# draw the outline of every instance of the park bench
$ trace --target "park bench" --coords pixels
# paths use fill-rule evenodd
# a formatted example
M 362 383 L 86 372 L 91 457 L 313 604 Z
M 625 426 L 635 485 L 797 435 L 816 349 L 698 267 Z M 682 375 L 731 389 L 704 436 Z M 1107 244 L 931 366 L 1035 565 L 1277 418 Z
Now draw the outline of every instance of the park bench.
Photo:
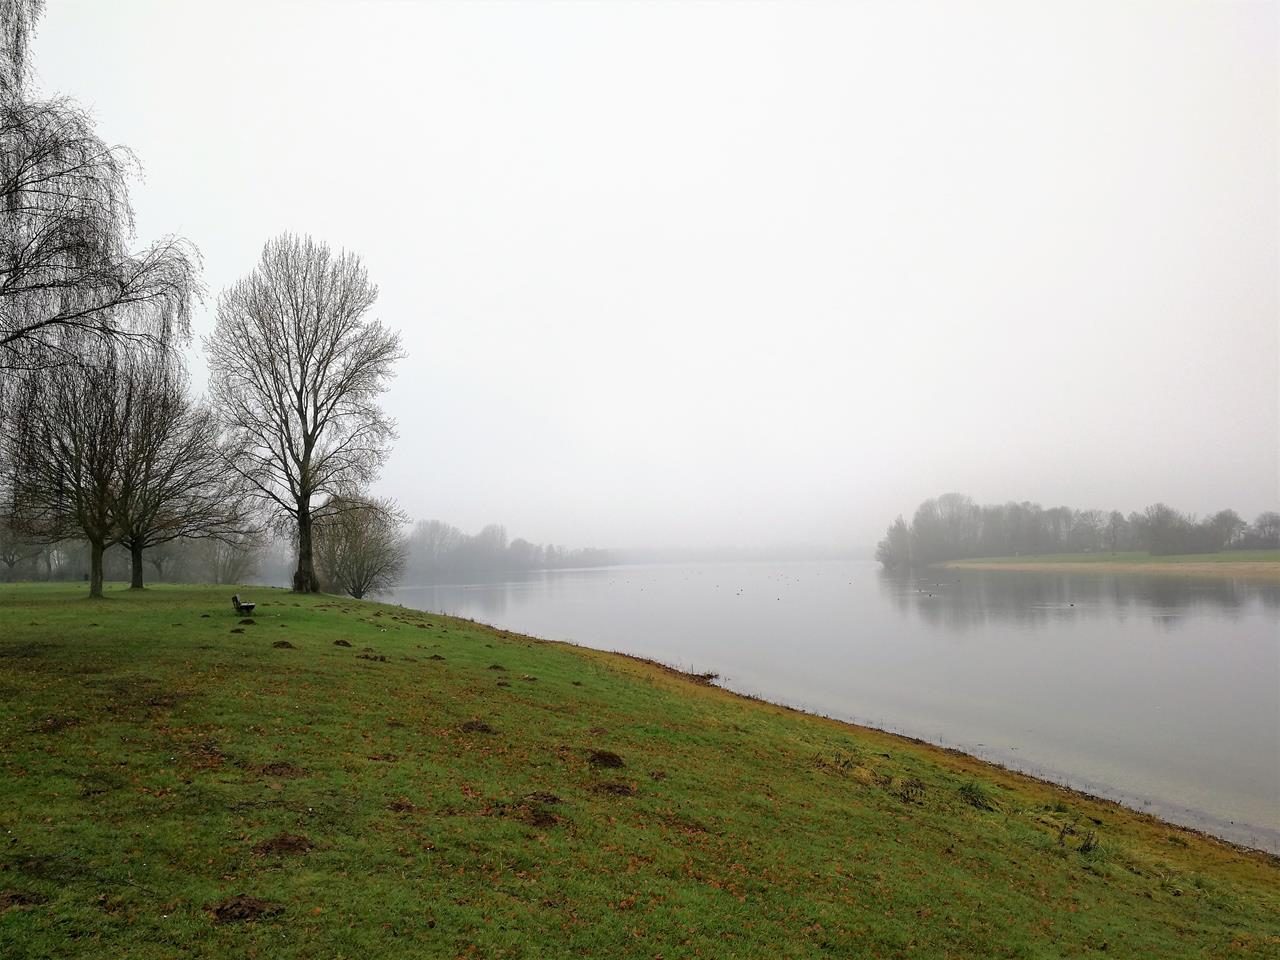
M 236 612 L 243 616 L 250 616 L 257 605 L 252 602 L 242 602 L 238 594 L 232 596 L 233 605 Z

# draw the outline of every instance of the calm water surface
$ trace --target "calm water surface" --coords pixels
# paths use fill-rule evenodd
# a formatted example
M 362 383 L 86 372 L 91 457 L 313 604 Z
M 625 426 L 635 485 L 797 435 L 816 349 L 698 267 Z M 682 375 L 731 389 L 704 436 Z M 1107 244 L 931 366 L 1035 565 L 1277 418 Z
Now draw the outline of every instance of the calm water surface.
M 534 635 L 650 657 L 687 669 L 717 671 L 728 688 L 817 712 L 930 740 L 1107 797 L 1248 845 L 1280 852 L 1280 584 L 1228 580 L 943 570 L 925 578 L 890 578 L 869 562 L 654 565 L 548 572 L 502 583 L 404 588 L 393 599 L 407 606 L 465 617 Z

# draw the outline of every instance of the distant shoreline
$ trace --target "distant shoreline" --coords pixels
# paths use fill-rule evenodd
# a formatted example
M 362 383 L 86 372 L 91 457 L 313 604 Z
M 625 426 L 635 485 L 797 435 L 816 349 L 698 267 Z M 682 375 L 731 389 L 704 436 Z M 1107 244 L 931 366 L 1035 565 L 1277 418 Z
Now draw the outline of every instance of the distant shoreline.
M 1163 576 L 1233 578 L 1280 581 L 1280 551 L 1254 551 L 1239 559 L 1228 553 L 1155 558 L 1145 555 L 1109 555 L 1090 554 L 1031 557 L 979 558 L 949 561 L 941 565 L 949 569 L 1073 573 L 1142 574 Z

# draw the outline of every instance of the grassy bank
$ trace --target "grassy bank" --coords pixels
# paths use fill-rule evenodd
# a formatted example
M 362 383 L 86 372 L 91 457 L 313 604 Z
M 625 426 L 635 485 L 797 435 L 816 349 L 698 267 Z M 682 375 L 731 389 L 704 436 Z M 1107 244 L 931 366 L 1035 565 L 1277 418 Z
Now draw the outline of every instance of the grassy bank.
M 104 601 L 81 600 L 79 586 L 0 586 L 0 828 L 0 957 L 847 957 L 1280 956 L 1280 869 L 1276 861 L 940 749 L 747 700 L 649 664 L 391 607 L 259 589 L 252 624 L 231 614 L 227 588 L 153 588 L 138 596 L 112 589 Z
M 1134 573 L 1191 576 L 1239 577 L 1253 579 L 1280 580 L 1280 550 L 1260 550 L 1256 551 L 1225 551 L 1220 553 L 1156 556 L 1146 553 L 1124 553 L 1060 554 L 956 560 L 943 565 L 949 568 L 960 569 L 1072 572 L 1084 570 L 1102 573 Z

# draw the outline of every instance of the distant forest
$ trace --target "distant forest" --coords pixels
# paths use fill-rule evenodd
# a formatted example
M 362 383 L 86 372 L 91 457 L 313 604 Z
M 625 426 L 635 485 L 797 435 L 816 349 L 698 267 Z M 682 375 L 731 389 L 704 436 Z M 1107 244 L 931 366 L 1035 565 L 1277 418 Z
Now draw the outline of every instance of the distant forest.
M 1209 553 L 1223 550 L 1280 548 L 1280 512 L 1263 512 L 1250 524 L 1229 508 L 1200 519 L 1160 503 L 1126 516 L 1119 511 L 1079 510 L 1064 506 L 1046 508 L 1032 502 L 980 505 L 964 494 L 951 493 L 921 502 L 909 525 L 900 514 L 877 546 L 875 556 L 886 568 L 905 568 L 958 559 L 1042 554 L 1146 551 L 1154 555 Z
M 616 562 L 613 555 L 602 549 L 571 549 L 552 544 L 540 545 L 521 538 L 508 541 L 506 529 L 500 525 L 488 525 L 474 535 L 468 535 L 452 525 L 436 520 L 425 520 L 417 523 L 406 539 L 406 564 L 402 580 L 406 584 L 434 583 L 473 577 L 531 570 L 605 566 Z
M 572 549 L 552 544 L 540 545 L 521 538 L 509 540 L 504 527 L 491 524 L 472 536 L 442 521 L 426 519 L 397 537 L 405 559 L 398 581 L 409 585 L 481 579 L 522 571 L 610 565 L 618 561 L 616 555 L 600 549 Z M 153 580 L 172 582 L 289 584 L 294 545 L 288 538 L 261 535 L 175 540 L 148 549 L 145 555 Z M 83 580 L 89 575 L 89 546 L 75 538 L 46 544 L 19 534 L 0 517 L 0 582 L 19 579 L 44 580 Z M 104 552 L 105 576 L 111 580 L 129 580 L 129 552 L 115 544 Z

